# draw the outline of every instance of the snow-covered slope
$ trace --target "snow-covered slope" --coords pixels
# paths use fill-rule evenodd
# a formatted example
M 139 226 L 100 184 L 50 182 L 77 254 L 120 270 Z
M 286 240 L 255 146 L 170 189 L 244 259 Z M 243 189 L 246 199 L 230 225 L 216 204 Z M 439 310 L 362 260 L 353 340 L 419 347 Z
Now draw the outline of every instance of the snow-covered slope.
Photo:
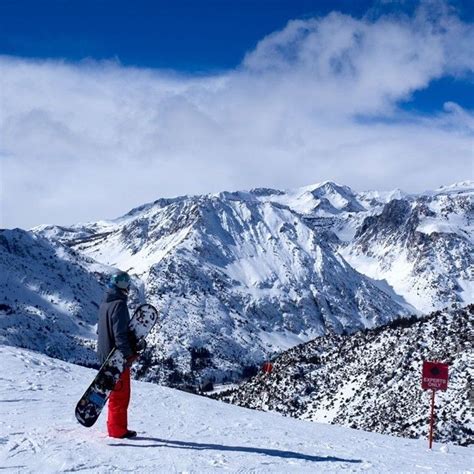
M 89 472 L 100 473 L 121 472 L 158 473 L 198 473 L 224 471 L 246 473 L 255 472 L 373 472 L 466 472 L 472 468 L 472 449 L 436 444 L 430 452 L 425 440 L 408 440 L 340 427 L 302 421 L 232 406 L 201 397 L 142 382 L 133 382 L 131 407 L 129 413 L 130 427 L 137 429 L 140 435 L 134 440 L 116 440 L 105 437 L 105 413 L 94 428 L 82 428 L 74 419 L 74 405 L 93 376 L 94 370 L 72 365 L 22 349 L 0 346 L 2 369 L 0 389 L 0 465 L 5 472 L 26 473 Z
M 422 313 L 443 308 L 453 303 L 466 304 L 473 302 L 474 288 L 474 181 L 465 181 L 416 195 L 409 195 L 398 189 L 387 192 L 370 191 L 357 193 L 347 187 L 330 182 L 326 182 L 286 192 L 268 189 L 254 190 L 262 201 L 275 202 L 289 207 L 299 213 L 308 225 L 314 228 L 355 269 L 379 282 L 380 287 L 401 297 L 398 301 L 408 309 Z
M 474 443 L 474 419 L 472 411 L 472 382 L 474 375 L 473 346 L 474 304 L 467 308 L 446 312 L 437 312 L 420 319 L 414 318 L 395 321 L 387 326 L 346 336 L 338 335 L 326 336 L 294 348 L 280 355 L 274 362 L 274 371 L 270 374 L 259 374 L 233 391 L 220 393 L 217 397 L 242 406 L 275 411 L 302 419 L 343 425 L 388 434 L 416 438 L 426 436 L 430 394 L 421 389 L 422 360 L 438 360 L 449 364 L 450 376 L 448 390 L 437 395 L 437 439 L 466 445 Z
M 328 245 L 324 235 L 311 227 L 301 215 L 281 203 L 261 199 L 262 191 L 255 191 L 160 200 L 133 210 L 125 216 L 112 222 L 78 226 L 70 229 L 47 227 L 36 229 L 38 233 L 62 241 L 88 257 L 109 265 L 117 266 L 138 276 L 144 284 L 148 300 L 161 310 L 162 323 L 149 352 L 147 378 L 170 384 L 193 384 L 208 380 L 236 379 L 248 368 L 260 363 L 268 355 L 330 331 L 349 332 L 385 323 L 407 312 L 392 295 L 356 271 Z M 331 205 L 352 209 L 356 204 L 345 204 L 334 199 Z
M 355 269 L 379 282 L 380 287 L 399 295 L 405 307 L 423 313 L 443 308 L 452 303 L 467 304 L 473 302 L 474 230 L 474 182 L 466 181 L 416 195 L 409 195 L 398 189 L 387 192 L 370 191 L 357 193 L 347 187 L 330 182 L 326 182 L 286 192 L 266 189 L 254 191 L 262 201 L 275 202 L 289 207 L 299 213 L 308 225 L 312 227 L 330 243 Z
M 104 286 L 100 283 L 101 275 L 107 271 L 103 266 L 85 258 L 69 248 L 57 243 L 53 246 L 49 241 L 37 235 L 18 229 L 0 231 L 0 342 L 41 351 L 49 355 L 86 364 L 96 364 L 95 355 L 91 348 L 95 335 L 94 327 L 99 302 L 101 301 Z
M 448 186 L 432 192 L 391 200 L 383 206 L 380 212 L 373 213 L 365 218 L 357 228 L 353 239 L 347 245 L 339 247 L 341 255 L 357 270 L 375 279 L 384 280 L 409 303 L 420 311 L 425 312 L 443 308 L 451 304 L 466 304 L 474 301 L 474 185 L 471 181 L 456 185 Z

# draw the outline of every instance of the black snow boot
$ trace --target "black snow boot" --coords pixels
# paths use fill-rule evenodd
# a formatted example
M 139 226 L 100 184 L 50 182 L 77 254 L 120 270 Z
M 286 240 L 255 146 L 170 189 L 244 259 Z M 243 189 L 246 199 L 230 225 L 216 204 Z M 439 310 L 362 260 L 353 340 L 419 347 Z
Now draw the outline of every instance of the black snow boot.
M 132 430 L 128 430 L 125 434 L 120 437 L 121 438 L 133 438 L 137 436 L 137 432 Z

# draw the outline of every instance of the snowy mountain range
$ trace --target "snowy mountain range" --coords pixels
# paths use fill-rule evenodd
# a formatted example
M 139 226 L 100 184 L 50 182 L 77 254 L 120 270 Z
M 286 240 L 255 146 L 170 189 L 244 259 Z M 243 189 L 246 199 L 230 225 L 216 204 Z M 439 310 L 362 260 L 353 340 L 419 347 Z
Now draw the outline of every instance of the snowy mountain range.
M 351 335 L 327 335 L 291 349 L 278 356 L 273 362 L 273 372 L 261 373 L 235 389 L 217 394 L 216 398 L 245 407 L 273 411 L 301 419 L 342 425 L 358 429 L 406 437 L 418 438 L 427 436 L 430 393 L 421 389 L 422 360 L 437 360 L 449 364 L 449 382 L 447 392 L 437 392 L 436 440 L 464 445 L 474 444 L 474 419 L 472 411 L 472 383 L 474 375 L 473 346 L 474 304 L 466 308 L 444 312 L 438 311 L 420 319 L 416 317 L 400 319 L 380 328 L 361 331 Z
M 267 189 L 162 199 L 141 206 L 115 220 L 69 226 L 41 226 L 30 231 L 1 231 L 0 260 L 5 281 L 1 285 L 4 304 L 0 309 L 0 340 L 15 345 L 47 351 L 46 347 L 56 347 L 59 356 L 68 360 L 89 360 L 94 339 L 94 325 L 106 275 L 118 267 L 134 275 L 137 290 L 131 306 L 145 299 L 159 308 L 162 317 L 159 329 L 151 335 L 149 348 L 137 375 L 169 385 L 194 385 L 207 381 L 238 380 L 271 355 L 327 333 L 349 333 L 378 326 L 413 313 L 420 313 L 454 304 L 462 305 L 472 302 L 473 208 L 474 184 L 468 182 L 417 195 L 408 195 L 400 191 L 356 193 L 347 187 L 327 182 L 290 191 Z M 11 327 L 34 319 L 32 335 L 29 328 L 21 335 Z M 46 334 L 52 320 L 57 327 L 53 337 Z M 39 332 L 45 334 L 42 345 L 36 342 Z M 63 333 L 61 341 L 52 343 L 57 333 Z M 86 348 L 76 353 L 74 345 Z

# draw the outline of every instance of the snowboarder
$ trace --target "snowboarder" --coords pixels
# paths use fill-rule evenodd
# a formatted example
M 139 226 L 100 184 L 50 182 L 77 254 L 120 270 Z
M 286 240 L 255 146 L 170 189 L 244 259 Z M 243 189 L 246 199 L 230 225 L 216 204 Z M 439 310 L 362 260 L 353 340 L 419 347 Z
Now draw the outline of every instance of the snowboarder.
M 136 432 L 128 429 L 127 412 L 130 400 L 130 366 L 138 356 L 137 352 L 132 346 L 128 326 L 130 318 L 127 302 L 128 294 L 130 287 L 130 276 L 125 272 L 119 271 L 112 275 L 109 284 L 109 288 L 99 309 L 97 354 L 102 365 L 112 349 L 117 346 L 127 360 L 127 367 L 112 391 L 108 403 L 108 412 L 107 427 L 109 436 L 116 438 L 131 438 L 137 436 Z

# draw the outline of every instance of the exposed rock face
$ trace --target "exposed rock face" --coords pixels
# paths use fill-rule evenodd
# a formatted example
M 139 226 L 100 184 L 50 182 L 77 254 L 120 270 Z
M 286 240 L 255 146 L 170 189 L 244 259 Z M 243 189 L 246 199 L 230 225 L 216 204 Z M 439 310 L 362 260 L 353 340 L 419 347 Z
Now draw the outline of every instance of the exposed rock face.
M 473 283 L 474 253 L 473 237 L 474 205 L 472 188 L 450 188 L 424 195 L 408 197 L 402 200 L 392 200 L 383 207 L 381 213 L 366 217 L 358 228 L 353 239 L 340 249 L 341 254 L 358 270 L 375 279 L 385 279 L 399 295 L 419 311 L 428 311 L 442 308 L 452 303 L 465 304 L 471 302 L 474 290 Z

